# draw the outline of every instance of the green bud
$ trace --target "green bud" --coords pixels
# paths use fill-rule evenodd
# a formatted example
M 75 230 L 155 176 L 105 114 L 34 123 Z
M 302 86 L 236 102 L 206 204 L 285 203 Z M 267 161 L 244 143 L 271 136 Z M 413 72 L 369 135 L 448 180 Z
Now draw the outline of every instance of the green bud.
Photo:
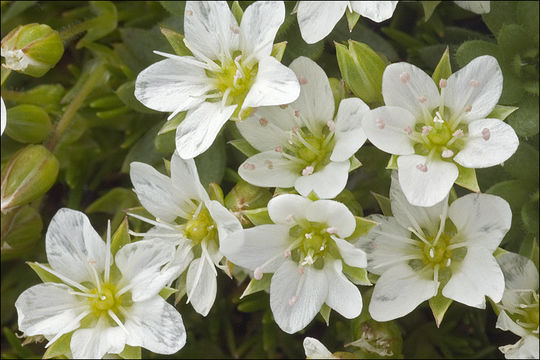
M 236 215 L 243 224 L 246 225 L 250 223 L 247 217 L 243 215 L 243 211 L 265 207 L 272 196 L 272 195 L 268 189 L 254 186 L 242 180 L 235 185 L 225 198 L 225 206 Z
M 27 205 L 18 208 L 5 214 L 1 213 L 1 255 L 2 261 L 13 258 L 26 252 L 40 237 L 43 226 L 39 213 L 33 208 Z
M 10 108 L 7 112 L 7 117 L 9 118 L 9 122 L 7 123 L 6 132 L 8 136 L 17 141 L 23 143 L 38 143 L 44 140 L 48 135 L 51 129 L 51 124 L 47 112 L 40 107 L 28 104 L 23 104 Z
M 347 86 L 355 95 L 363 100 L 370 105 L 383 105 L 382 90 L 382 76 L 386 66 L 384 60 L 372 49 L 366 44 L 358 42 L 349 39 L 349 47 L 335 42 L 337 54 L 337 61 L 343 78 Z
M 55 182 L 59 169 L 59 164 L 57 159 L 51 152 L 41 145 L 29 145 L 15 154 L 6 165 L 2 172 L 1 183 L 1 212 L 6 213 L 11 209 L 30 202 L 47 192 Z
M 330 86 L 333 94 L 335 106 L 335 108 L 336 114 L 339 107 L 340 102 L 345 98 L 346 92 L 344 81 L 336 78 L 329 78 Z
M 21 25 L 14 29 L 3 38 L 1 44 L 1 54 L 5 59 L 4 67 L 35 77 L 41 77 L 57 63 L 63 55 L 64 47 L 58 33 L 47 25 L 43 24 L 31 23 L 33 24 Z

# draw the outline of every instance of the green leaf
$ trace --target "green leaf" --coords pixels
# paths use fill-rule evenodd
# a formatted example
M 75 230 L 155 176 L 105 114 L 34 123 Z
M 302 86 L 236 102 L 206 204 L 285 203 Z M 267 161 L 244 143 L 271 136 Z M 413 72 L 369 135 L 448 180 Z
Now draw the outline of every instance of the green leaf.
M 520 103 L 518 103 L 519 107 L 520 108 L 508 117 L 508 124 L 512 126 L 518 135 L 524 137 L 528 137 L 533 136 L 539 133 L 539 115 L 538 96 L 530 96 L 523 97 Z
M 534 184 L 538 184 L 539 176 L 539 154 L 538 149 L 525 142 L 521 142 L 518 147 L 517 151 L 505 162 L 503 167 L 506 172 L 516 179 L 521 179 Z
M 367 270 L 363 268 L 353 267 L 346 264 L 343 264 L 343 272 L 354 284 L 359 285 L 363 285 L 368 286 L 373 284 L 369 281 Z
M 441 57 L 441 58 L 433 73 L 432 78 L 435 83 L 440 89 L 439 83 L 441 79 L 448 79 L 452 73 L 449 53 L 449 49 L 447 46 L 446 49 Z
M 440 327 L 446 312 L 453 301 L 453 300 L 447 298 L 442 295 L 441 290 L 439 290 L 438 294 L 430 299 L 429 300 L 429 305 L 431 309 L 436 322 L 437 327 Z
M 90 1 L 90 8 L 96 16 L 94 19 L 90 20 L 92 25 L 84 36 L 77 44 L 77 49 L 85 45 L 85 44 L 99 39 L 105 36 L 115 30 L 117 26 L 117 10 L 115 5 L 109 1 Z
M 260 280 L 252 279 L 251 280 L 240 297 L 240 299 L 244 298 L 244 297 L 249 295 L 260 291 L 269 289 L 271 281 L 272 275 L 267 273 L 268 274 L 263 274 L 263 276 Z
M 534 234 L 539 234 L 539 212 L 538 191 L 536 194 L 536 199 L 531 200 L 525 203 L 521 209 L 521 217 L 523 222 L 525 226 L 528 231 Z
M 483 55 L 489 55 L 493 56 L 497 58 L 499 54 L 497 44 L 481 40 L 471 40 L 463 43 L 458 49 L 456 53 L 456 59 L 459 66 L 463 67 L 476 57 Z
M 284 41 L 279 43 L 274 44 L 271 52 L 271 56 L 275 58 L 279 61 L 281 62 L 282 59 L 288 42 Z
M 476 172 L 474 168 L 466 168 L 458 164 L 455 165 L 458 167 L 458 177 L 455 182 L 457 184 L 461 186 L 474 192 L 481 192 L 477 181 Z
M 166 121 L 165 123 L 159 131 L 157 135 L 161 135 L 172 131 L 176 132 L 177 128 L 181 122 L 185 119 L 187 112 L 181 112 L 176 115 L 170 120 Z
M 134 95 L 135 87 L 135 80 L 131 80 L 133 81 L 128 81 L 118 87 L 115 93 L 122 102 L 123 104 L 127 106 L 133 110 L 141 113 L 150 114 L 157 114 L 158 112 L 154 110 L 150 109 L 146 107 L 136 99 Z
M 171 295 L 177 292 L 178 292 L 178 290 L 174 288 L 168 287 L 164 287 L 159 293 L 160 296 L 165 300 L 167 300 L 169 297 Z
M 121 171 L 124 173 L 129 173 L 129 169 L 131 162 L 136 161 L 142 162 L 154 166 L 161 163 L 161 158 L 166 154 L 159 152 L 156 148 L 155 150 L 154 140 L 159 130 L 162 125 L 159 122 L 146 131 L 145 135 L 134 144 L 126 156 L 122 165 Z
M 378 223 L 377 222 L 364 217 L 355 216 L 356 224 L 356 225 L 355 229 L 353 233 L 348 239 L 355 239 L 360 236 L 367 234 L 372 228 L 378 225 Z
M 40 267 L 37 262 L 26 262 L 39 277 L 43 282 L 63 283 L 64 282 L 54 275 Z M 49 264 L 44 263 L 43 265 L 49 268 L 50 268 Z
M 185 2 L 181 1 L 160 1 L 159 3 L 170 13 L 182 19 L 184 18 L 185 4 Z
M 325 303 L 323 303 L 319 312 L 323 318 L 327 326 L 329 326 L 330 316 L 331 312 L 331 308 Z
M 241 214 L 247 217 L 251 223 L 257 226 L 257 225 L 270 224 L 274 224 L 269 216 L 267 208 L 263 208 L 246 210 L 241 210 Z
M 186 46 L 184 42 L 184 36 L 181 34 L 171 29 L 162 26 L 160 29 L 161 32 L 166 38 L 176 54 L 180 56 L 191 56 L 192 54 L 190 50 Z
M 201 184 L 206 188 L 212 182 L 220 183 L 224 175 L 226 164 L 226 156 L 225 141 L 223 135 L 219 135 L 215 140 L 211 147 L 203 153 L 195 158 L 195 161 L 200 178 Z
M 49 359 L 62 356 L 68 356 L 71 352 L 70 344 L 73 332 L 63 335 L 57 340 L 49 347 L 47 349 L 43 356 L 43 359 Z
M 392 212 L 390 200 L 389 198 L 374 192 L 370 192 L 376 200 L 381 210 L 385 216 L 392 216 Z
M 102 196 L 97 199 L 86 208 L 85 212 L 89 214 L 97 212 L 104 212 L 108 214 L 114 214 L 119 211 L 138 205 L 138 201 L 137 197 L 133 191 L 128 189 L 124 188 L 117 187 L 110 190 Z
M 510 106 L 496 105 L 492 112 L 486 117 L 489 118 L 494 118 L 499 119 L 503 121 L 511 114 L 515 111 L 519 109 L 518 107 Z
M 124 349 L 121 353 L 118 354 L 118 356 L 124 359 L 141 359 L 142 355 L 141 354 L 141 347 L 135 347 L 128 345 L 126 345 Z
M 245 155 L 248 157 L 250 157 L 260 152 L 254 148 L 247 140 L 243 139 L 236 139 L 234 140 L 230 140 L 228 143 Z
M 438 5 L 439 5 L 440 1 L 423 1 L 421 2 L 424 10 L 425 21 L 427 22 L 431 16 Z
M 131 243 L 131 239 L 129 234 L 129 230 L 128 219 L 126 216 L 113 235 L 111 241 L 111 252 L 114 256 L 120 248 L 127 244 Z
M 238 1 L 234 1 L 232 5 L 232 6 L 231 10 L 238 24 L 241 24 L 241 22 L 243 15 L 243 11 Z
M 352 32 L 352 31 L 360 18 L 360 14 L 356 12 L 351 12 L 349 8 L 347 8 L 346 13 L 346 15 L 348 26 L 349 31 Z
M 247 313 L 259 311 L 263 310 L 267 307 L 268 303 L 268 299 L 267 294 L 257 293 L 247 298 L 242 300 L 237 306 L 237 310 L 241 312 L 245 312 Z

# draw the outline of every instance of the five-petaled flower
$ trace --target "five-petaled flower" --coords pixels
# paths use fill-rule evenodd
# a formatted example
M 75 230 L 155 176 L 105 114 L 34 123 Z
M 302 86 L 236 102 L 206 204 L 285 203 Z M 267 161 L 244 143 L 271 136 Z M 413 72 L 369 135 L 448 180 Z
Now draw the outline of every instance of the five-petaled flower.
M 247 8 L 239 25 L 225 1 L 187 1 L 184 18 L 185 44 L 194 56 L 180 56 L 163 53 L 158 53 L 168 58 L 150 66 L 139 74 L 136 81 L 135 97 L 146 106 L 159 111 L 171 112 L 170 119 L 180 112 L 189 111 L 177 129 L 176 138 L 177 151 L 182 158 L 193 158 L 208 149 L 227 120 L 245 118 L 253 107 L 285 104 L 294 101 L 298 96 L 300 90 L 298 82 L 293 72 L 271 56 L 273 41 L 280 25 L 284 22 L 285 10 L 283 1 L 271 2 L 256 2 Z
M 110 226 L 108 231 L 106 244 L 98 235 L 84 214 L 74 210 L 64 208 L 59 210 L 51 221 L 46 236 L 46 251 L 49 264 L 36 264 L 43 270 L 56 277 L 59 282 L 48 282 L 31 287 L 22 293 L 16 301 L 19 329 L 27 336 L 43 335 L 48 341 L 47 348 L 65 334 L 70 334 L 71 355 L 75 358 L 101 358 L 106 354 L 117 354 L 122 352 L 126 345 L 144 347 L 153 352 L 163 354 L 172 354 L 181 349 L 187 339 L 181 316 L 174 307 L 166 302 L 159 294 L 177 271 L 176 267 L 170 265 L 174 251 L 173 245 L 159 241 L 140 241 L 123 246 L 112 259 Z

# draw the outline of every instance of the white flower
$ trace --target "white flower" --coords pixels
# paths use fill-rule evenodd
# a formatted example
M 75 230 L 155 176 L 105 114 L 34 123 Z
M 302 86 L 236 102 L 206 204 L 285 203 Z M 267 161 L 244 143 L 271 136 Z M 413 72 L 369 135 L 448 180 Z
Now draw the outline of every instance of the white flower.
M 279 106 L 258 108 L 248 119 L 237 123 L 237 127 L 250 144 L 261 152 L 249 158 L 239 167 L 239 175 L 253 185 L 265 187 L 294 187 L 300 194 L 307 196 L 313 191 L 321 198 L 334 198 L 345 188 L 351 163 L 350 159 L 366 140 L 361 124 L 362 117 L 370 108 L 359 98 L 348 98 L 341 101 L 337 114 L 334 118 L 334 100 L 328 78 L 322 69 L 313 61 L 305 57 L 299 57 L 292 62 L 290 66 L 300 81 L 301 91 L 299 98 L 291 104 Z
M 485 14 L 490 12 L 490 1 L 454 1 L 455 4 L 462 8 L 475 13 L 478 14 Z
M 192 158 L 207 150 L 228 118 L 237 119 L 247 116 L 251 107 L 285 104 L 295 100 L 299 93 L 299 85 L 292 71 L 271 56 L 273 41 L 278 29 L 284 20 L 285 9 L 282 1 L 276 2 L 257 2 L 249 6 L 244 13 L 241 24 L 238 24 L 225 1 L 187 1 L 184 20 L 185 44 L 195 56 L 181 56 L 159 53 L 168 58 L 150 66 L 139 74 L 136 81 L 135 97 L 146 106 L 159 111 L 172 112 L 170 119 L 179 112 L 188 110 L 186 117 L 178 127 L 176 137 L 177 150 L 182 158 Z
M 306 357 L 306 359 L 339 359 L 339 357 L 335 356 L 318 340 L 314 338 L 310 337 L 306 337 L 303 342 L 304 349 Z
M 4 131 L 6 126 L 7 120 L 7 112 L 5 104 L 3 100 L 4 99 L 0 97 L 1 103 L 1 112 L 0 117 L 1 115 L 1 128 L 0 135 L 3 134 Z
M 330 200 L 313 201 L 300 195 L 286 194 L 271 199 L 268 204 L 268 213 L 274 224 L 261 225 L 231 234 L 223 243 L 222 250 L 229 260 L 254 272 L 254 279 L 261 279 L 264 273 L 273 273 L 270 289 L 270 304 L 275 320 L 281 329 L 288 333 L 294 333 L 306 327 L 316 315 L 324 303 L 348 319 L 358 317 L 362 308 L 362 299 L 358 288 L 343 275 L 347 268 L 352 267 L 364 268 L 366 264 L 366 254 L 344 239 L 352 234 L 356 226 L 356 219 L 344 204 Z
M 200 182 L 196 167 L 193 159 L 183 160 L 175 152 L 172 157 L 170 166 L 171 172 L 170 178 L 162 174 L 147 164 L 136 162 L 131 162 L 130 176 L 140 202 L 150 213 L 156 217 L 155 221 L 132 214 L 131 215 L 155 225 L 147 234 L 134 234 L 147 237 L 168 240 L 178 246 L 173 263 L 179 265 L 178 276 L 187 269 L 186 280 L 187 299 L 198 313 L 206 316 L 214 303 L 217 289 L 217 273 L 215 266 L 225 269 L 220 263 L 223 257 L 219 250 L 220 242 L 228 233 L 236 231 L 242 228 L 237 218 L 217 201 L 211 200 Z
M 413 65 L 406 63 L 391 64 L 384 71 L 382 89 L 385 105 L 371 111 L 364 117 L 363 128 L 368 138 L 375 146 L 384 151 L 398 156 L 397 161 L 400 184 L 409 203 L 419 206 L 432 206 L 443 200 L 458 177 L 458 165 L 467 168 L 483 168 L 500 164 L 509 158 L 516 150 L 519 142 L 514 130 L 501 120 L 487 117 L 494 108 L 501 94 L 503 82 L 502 74 L 496 59 L 490 56 L 482 56 L 473 60 L 466 66 L 446 79 L 440 80 L 441 94 L 434 82 L 425 72 Z
M 496 327 L 505 330 L 509 331 L 521 337 L 519 341 L 512 345 L 508 345 L 499 347 L 507 359 L 539 359 L 539 277 L 537 268 L 532 261 L 522 256 L 512 253 L 506 253 L 498 258 L 498 262 L 503 272 L 505 279 L 505 290 L 501 302 L 497 307 L 501 310 L 498 317 Z
M 114 265 L 110 249 L 111 243 L 109 227 L 106 244 L 99 236 L 83 213 L 68 209 L 60 209 L 52 219 L 46 235 L 46 249 L 49 265 L 37 264 L 44 270 L 60 279 L 61 283 L 48 282 L 31 287 L 22 293 L 16 301 L 19 328 L 27 336 L 44 335 L 49 341 L 46 348 L 65 334 L 72 332 L 70 347 L 73 358 L 102 358 L 106 353 L 117 354 L 123 351 L 125 345 L 144 347 L 153 352 L 163 354 L 172 354 L 182 348 L 187 338 L 181 316 L 174 307 L 166 302 L 159 293 L 177 270 L 168 264 L 174 252 L 173 246 L 163 242 L 141 241 L 125 245 L 116 253 Z
M 485 309 L 485 296 L 489 296 L 495 303 L 501 300 L 504 289 L 504 279 L 501 269 L 492 255 L 510 227 L 512 214 L 508 203 L 500 197 L 484 194 L 470 194 L 455 200 L 449 207 L 447 198 L 432 207 L 418 207 L 410 205 L 402 192 L 394 171 L 390 192 L 390 198 L 393 217 L 378 215 L 370 216 L 380 224 L 375 227 L 365 236 L 360 237 L 356 245 L 368 253 L 368 270 L 380 276 L 375 286 L 369 307 L 370 314 L 376 321 L 387 321 L 401 317 L 409 313 L 421 303 L 435 296 L 441 286 L 443 296 L 472 307 Z
M 355 12 L 376 22 L 381 22 L 392 17 L 394 11 L 398 1 L 301 1 L 298 3 L 297 14 L 298 22 L 303 39 L 310 44 L 317 42 L 325 38 L 333 29 L 344 14 L 347 8 L 352 12 Z

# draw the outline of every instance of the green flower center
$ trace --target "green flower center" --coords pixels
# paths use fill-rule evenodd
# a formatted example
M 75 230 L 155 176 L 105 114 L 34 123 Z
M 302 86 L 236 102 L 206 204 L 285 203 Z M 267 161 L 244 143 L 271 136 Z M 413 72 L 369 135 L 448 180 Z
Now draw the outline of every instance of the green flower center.
M 335 258 L 340 258 L 339 251 L 331 235 L 335 230 L 324 223 L 310 222 L 305 220 L 290 228 L 289 235 L 293 241 L 291 252 L 292 259 L 301 265 L 314 265 L 316 269 L 324 267 L 324 259 L 327 254 L 331 254 Z
M 88 298 L 90 307 L 93 314 L 97 317 L 101 316 L 102 313 L 107 313 L 110 309 L 115 314 L 120 315 L 120 307 L 125 306 L 129 306 L 131 302 L 131 296 L 128 291 L 120 295 L 115 285 L 109 282 L 105 282 L 100 284 L 100 289 L 96 288 L 90 290 L 89 294 L 94 296 Z
M 193 241 L 195 244 L 199 244 L 205 239 L 212 239 L 216 238 L 217 233 L 215 223 L 212 218 L 207 208 L 202 204 L 200 204 L 198 209 L 194 211 L 191 219 L 186 222 L 184 229 L 186 237 Z
M 540 320 L 539 317 L 539 293 L 532 290 L 525 290 L 519 289 L 517 290 L 507 289 L 504 291 L 518 292 L 521 302 L 517 307 L 513 308 L 503 307 L 503 309 L 507 310 L 508 315 L 519 325 L 525 329 L 532 332 L 538 329 Z

